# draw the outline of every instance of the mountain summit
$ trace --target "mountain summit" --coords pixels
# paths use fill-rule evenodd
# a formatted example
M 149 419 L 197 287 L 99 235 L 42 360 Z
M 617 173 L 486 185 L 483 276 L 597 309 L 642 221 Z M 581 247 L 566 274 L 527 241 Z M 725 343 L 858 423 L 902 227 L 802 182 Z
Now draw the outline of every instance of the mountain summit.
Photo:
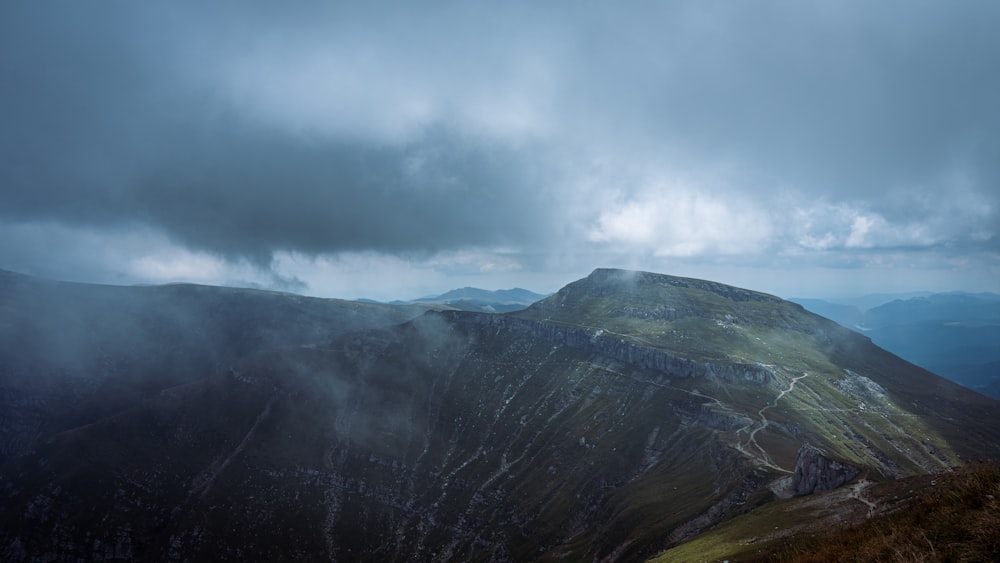
M 161 392 L 108 418 L 56 434 L 32 451 L 0 465 L 0 556 L 11 561 L 31 560 L 39 552 L 61 559 L 217 560 L 226 559 L 412 561 L 638 560 L 683 542 L 719 521 L 783 498 L 895 478 L 944 471 L 966 459 L 1000 452 L 998 403 L 946 381 L 881 350 L 864 337 L 774 296 L 706 281 L 640 272 L 601 269 L 519 312 L 504 315 L 459 311 L 433 311 L 401 324 L 333 334 L 328 342 L 255 350 L 208 376 Z
M 978 405 L 990 410 L 996 403 L 916 367 L 876 347 L 867 338 L 778 297 L 708 281 L 642 272 L 601 269 L 514 316 L 593 333 L 595 342 L 605 339 L 634 350 L 656 351 L 672 358 L 682 359 L 709 382 L 738 383 L 752 381 L 782 392 L 781 399 L 751 406 L 765 407 L 774 415 L 783 412 L 795 417 L 798 431 L 812 442 L 889 476 L 907 473 L 900 468 L 931 470 L 943 463 L 944 450 L 974 457 L 981 452 L 982 442 L 964 446 L 965 425 L 978 426 L 973 413 Z M 922 446 L 907 447 L 886 443 L 875 434 L 857 443 L 876 427 L 893 436 L 885 425 L 896 426 L 897 433 L 921 436 Z M 905 452 L 913 458 L 897 466 L 884 460 Z M 727 407 L 736 407 L 761 390 L 736 397 L 732 405 L 718 397 Z M 927 456 L 931 436 L 940 436 L 944 441 Z M 920 419 L 921 428 L 902 428 Z M 743 382 L 731 374 L 743 370 Z M 995 448 L 995 436 L 985 441 Z

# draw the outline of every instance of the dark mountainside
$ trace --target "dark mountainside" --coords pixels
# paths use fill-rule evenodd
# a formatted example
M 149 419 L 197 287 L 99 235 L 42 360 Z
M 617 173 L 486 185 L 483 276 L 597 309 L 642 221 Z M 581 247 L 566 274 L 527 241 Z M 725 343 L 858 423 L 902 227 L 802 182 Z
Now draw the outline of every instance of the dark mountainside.
M 1000 294 L 943 293 L 891 301 L 864 311 L 860 309 L 818 300 L 796 300 L 811 311 L 832 319 L 869 337 L 878 345 L 937 374 L 994 398 L 1000 398 Z
M 284 293 L 180 284 L 155 287 L 118 287 L 48 281 L 0 270 L 0 461 L 31 449 L 39 439 L 116 414 L 167 388 L 205 378 L 223 370 L 251 352 L 281 346 L 322 343 L 343 332 L 396 324 L 424 313 L 426 306 L 399 307 L 303 297 Z
M 0 559 L 13 561 L 94 560 L 639 561 L 696 536 L 716 523 L 795 495 L 864 489 L 875 481 L 941 472 L 972 458 L 996 456 L 1000 450 L 1000 405 L 876 348 L 867 338 L 770 295 L 706 281 L 604 269 L 515 314 L 433 311 L 395 326 L 288 336 L 279 346 L 248 346 L 243 357 L 227 356 L 209 376 L 189 375 L 109 416 L 41 437 L 0 466 Z M 236 316 L 241 329 L 268 333 L 314 319 L 307 326 L 323 326 L 312 307 L 325 300 L 304 300 L 285 315 L 268 316 L 269 306 L 240 318 L 241 302 L 220 308 Z M 122 303 L 77 311 L 71 298 L 59 312 L 85 325 L 120 322 L 103 315 Z M 168 357 L 192 343 L 184 331 L 166 331 L 143 349 Z M 43 333 L 43 324 L 11 313 L 21 309 L 20 299 L 5 298 L 5 331 L 20 334 L 20 322 Z M 6 351 L 28 370 L 45 351 L 28 342 Z M 196 288 L 223 300 L 243 290 Z M 206 325 L 199 339 L 225 338 L 209 333 L 230 325 Z M 74 374 L 51 373 L 53 384 Z

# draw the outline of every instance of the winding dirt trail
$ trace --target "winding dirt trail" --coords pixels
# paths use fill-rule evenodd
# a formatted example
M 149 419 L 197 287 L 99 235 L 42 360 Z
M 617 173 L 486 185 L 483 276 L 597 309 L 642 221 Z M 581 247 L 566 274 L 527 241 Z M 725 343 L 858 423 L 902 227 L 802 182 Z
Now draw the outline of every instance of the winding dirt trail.
M 793 391 L 797 382 L 803 378 L 808 377 L 808 373 L 803 374 L 792 378 L 787 388 L 780 391 L 774 400 L 760 409 L 758 413 L 760 420 L 760 425 L 750 431 L 746 443 L 737 443 L 736 449 L 745 454 L 755 459 L 764 466 L 789 474 L 794 472 L 777 465 L 770 457 L 764 448 L 757 442 L 756 437 L 757 433 L 768 427 L 770 423 L 765 414 L 768 409 L 776 407 L 779 401 L 787 394 Z M 751 444 L 760 454 L 752 453 L 750 449 Z M 749 426 L 740 429 L 738 433 L 747 430 Z

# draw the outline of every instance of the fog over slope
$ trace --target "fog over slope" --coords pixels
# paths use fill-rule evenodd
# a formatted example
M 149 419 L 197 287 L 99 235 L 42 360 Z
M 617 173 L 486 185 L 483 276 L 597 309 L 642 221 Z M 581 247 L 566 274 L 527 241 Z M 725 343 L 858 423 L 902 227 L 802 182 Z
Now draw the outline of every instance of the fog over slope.
M 255 351 L 285 346 L 321 344 L 340 333 L 366 328 L 395 324 L 423 313 L 427 309 L 419 306 L 394 306 L 301 297 L 293 294 L 181 284 L 155 287 L 102 286 L 48 281 L 0 270 L 0 414 L 0 460 L 28 451 L 53 433 L 91 423 L 127 409 L 167 388 L 199 380 L 223 370 L 242 357 Z

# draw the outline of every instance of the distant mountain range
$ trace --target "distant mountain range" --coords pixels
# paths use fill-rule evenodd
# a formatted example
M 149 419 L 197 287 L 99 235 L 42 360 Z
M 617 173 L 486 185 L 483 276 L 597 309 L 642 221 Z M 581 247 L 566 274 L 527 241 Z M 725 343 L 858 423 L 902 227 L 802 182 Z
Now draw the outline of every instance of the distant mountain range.
M 188 285 L 134 288 L 58 283 L 0 272 L 0 500 L 0 561 L 118 560 L 123 561 L 605 561 L 676 560 L 682 547 L 725 525 L 729 544 L 712 544 L 713 559 L 782 544 L 790 535 L 809 532 L 804 523 L 834 527 L 903 508 L 915 490 L 931 486 L 932 476 L 975 459 L 1000 456 L 1000 403 L 932 374 L 876 346 L 866 337 L 771 295 L 702 280 L 602 268 L 522 310 L 506 314 L 440 309 L 437 305 L 355 303 L 257 291 Z
M 457 289 L 438 295 L 428 296 L 406 301 L 392 301 L 391 304 L 418 304 L 434 306 L 440 309 L 474 311 L 492 313 L 503 313 L 521 310 L 547 296 L 520 288 L 516 288 L 505 290 L 490 290 L 468 287 Z
M 792 299 L 811 311 L 836 321 L 871 338 L 878 345 L 906 359 L 947 378 L 1000 400 L 1000 295 L 988 293 L 939 293 L 892 300 L 867 309 L 841 303 L 814 299 Z

